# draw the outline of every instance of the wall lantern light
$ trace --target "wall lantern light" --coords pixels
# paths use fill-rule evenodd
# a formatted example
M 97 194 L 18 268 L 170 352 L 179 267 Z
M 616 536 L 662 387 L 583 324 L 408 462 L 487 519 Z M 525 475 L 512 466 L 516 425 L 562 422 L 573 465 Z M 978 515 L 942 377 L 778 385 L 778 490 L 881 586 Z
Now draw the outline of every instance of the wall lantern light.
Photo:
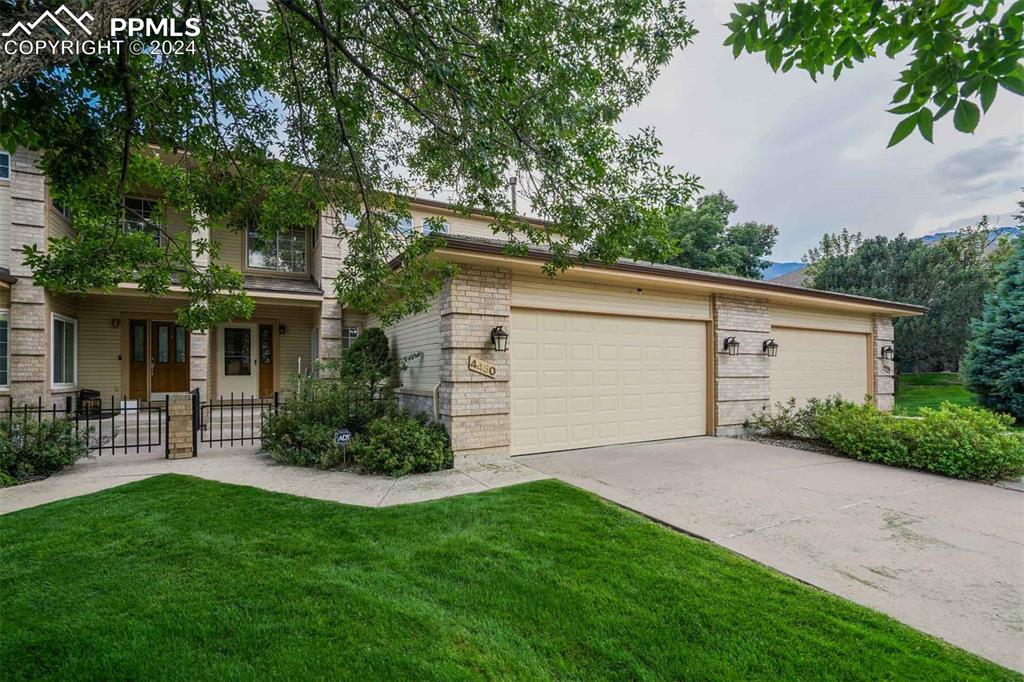
M 740 342 L 733 336 L 725 337 L 723 348 L 726 353 L 730 355 L 738 355 L 739 353 Z
M 503 330 L 503 326 L 497 326 L 491 330 L 491 339 L 494 350 L 503 352 L 508 350 L 508 344 L 509 334 Z
M 881 358 L 887 360 L 894 360 L 894 348 L 890 345 L 886 345 L 881 348 Z
M 120 318 L 112 318 L 111 320 L 111 324 L 113 328 L 119 328 L 121 322 Z
M 280 324 L 278 328 L 278 332 L 280 336 L 286 334 L 286 325 L 282 324 Z
M 779 346 L 774 338 L 769 338 L 764 341 L 762 347 L 764 353 L 771 357 L 776 357 L 778 353 Z

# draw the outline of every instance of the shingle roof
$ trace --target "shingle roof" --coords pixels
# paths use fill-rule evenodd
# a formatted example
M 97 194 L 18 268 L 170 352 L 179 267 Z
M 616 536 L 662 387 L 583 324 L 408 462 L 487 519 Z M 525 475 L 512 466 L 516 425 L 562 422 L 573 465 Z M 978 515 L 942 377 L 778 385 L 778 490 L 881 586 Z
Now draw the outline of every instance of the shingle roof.
M 323 290 L 311 279 L 303 279 L 245 274 L 244 281 L 246 290 L 316 295 L 323 295 Z

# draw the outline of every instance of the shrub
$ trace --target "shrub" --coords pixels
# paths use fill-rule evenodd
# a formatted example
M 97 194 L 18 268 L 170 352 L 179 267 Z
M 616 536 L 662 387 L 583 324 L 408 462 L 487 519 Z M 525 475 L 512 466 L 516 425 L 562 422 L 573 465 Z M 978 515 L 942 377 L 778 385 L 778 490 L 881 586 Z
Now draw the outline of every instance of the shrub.
M 11 420 L 0 420 L 0 486 L 11 485 L 34 476 L 47 476 L 62 470 L 88 454 L 87 436 L 84 432 L 76 434 L 74 424 L 67 419 L 51 419 L 39 421 L 19 420 L 16 415 Z
M 1013 417 L 979 408 L 945 403 L 938 409 L 921 408 L 919 420 L 906 420 L 904 431 L 908 439 L 912 458 L 911 466 L 956 478 L 991 480 L 1019 477 L 1024 474 L 1024 433 L 1009 432 Z
M 820 412 L 829 410 L 846 403 L 838 396 L 831 396 L 823 400 L 815 398 L 810 398 L 803 407 L 797 408 L 797 399 L 791 396 L 786 402 L 776 402 L 774 408 L 766 406 L 752 419 L 746 421 L 744 426 L 758 435 L 776 438 L 794 438 L 819 439 L 818 416 Z
M 878 462 L 896 466 L 909 466 L 909 453 L 902 429 L 902 422 L 883 412 L 870 404 L 859 405 L 845 402 L 818 411 L 817 427 L 820 438 L 845 454 L 865 461 Z
M 398 364 L 391 351 L 388 338 L 381 328 L 373 327 L 363 331 L 343 354 L 340 362 L 339 375 L 351 392 L 365 394 L 365 399 L 392 399 L 398 375 Z
M 871 405 L 840 405 L 818 412 L 818 427 L 822 439 L 846 455 L 862 460 L 909 468 L 920 469 L 951 477 L 975 480 L 993 480 L 1024 475 L 1024 434 L 1009 431 L 1013 418 L 983 409 L 945 403 L 938 409 L 921 408 L 921 419 L 900 418 L 881 412 Z
M 428 422 L 424 415 L 404 412 L 395 415 L 383 417 L 373 422 L 366 433 L 356 438 L 351 448 L 353 458 L 360 471 L 367 473 L 380 473 L 396 476 L 440 470 L 453 467 L 453 456 L 446 431 L 441 425 Z
M 262 426 L 263 448 L 278 462 L 321 468 L 331 468 L 351 463 L 351 459 L 335 442 L 336 429 L 348 428 L 355 434 L 364 432 L 372 421 L 395 410 L 393 402 L 385 399 L 370 400 L 364 390 L 351 388 L 344 380 L 324 379 L 306 379 L 297 384 L 294 396 L 283 404 L 276 415 L 267 415 Z

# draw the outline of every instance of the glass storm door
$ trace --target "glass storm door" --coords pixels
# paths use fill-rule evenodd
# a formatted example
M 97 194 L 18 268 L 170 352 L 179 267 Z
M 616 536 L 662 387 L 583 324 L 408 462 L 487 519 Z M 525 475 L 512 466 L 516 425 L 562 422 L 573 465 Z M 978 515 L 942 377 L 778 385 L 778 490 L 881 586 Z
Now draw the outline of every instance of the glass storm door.
M 260 387 L 258 325 L 250 324 L 228 324 L 220 327 L 218 331 L 218 351 L 217 355 L 218 375 L 217 398 L 228 398 L 233 394 L 237 400 L 243 393 L 247 396 L 256 396 Z

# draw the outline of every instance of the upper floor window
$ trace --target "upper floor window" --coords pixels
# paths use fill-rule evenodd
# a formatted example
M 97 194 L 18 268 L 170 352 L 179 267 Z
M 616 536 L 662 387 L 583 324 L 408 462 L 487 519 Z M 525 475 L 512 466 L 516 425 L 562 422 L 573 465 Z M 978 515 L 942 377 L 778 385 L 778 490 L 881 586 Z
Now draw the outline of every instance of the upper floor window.
M 51 202 L 55 211 L 62 215 L 66 220 L 71 221 L 71 210 L 69 206 L 55 199 Z
M 447 220 L 442 219 L 439 221 L 434 221 L 430 222 L 424 221 L 421 227 L 422 234 L 449 234 L 449 225 Z
M 11 174 L 11 158 L 9 153 L 4 151 L 0 151 L 0 180 L 10 180 Z
M 398 230 L 403 236 L 407 236 L 414 231 L 414 223 L 411 217 L 407 218 L 401 218 L 398 222 Z
M 342 221 L 343 225 L 348 229 L 355 229 L 358 227 L 360 216 L 350 213 L 345 212 L 343 216 Z
M 302 228 L 291 228 L 278 233 L 269 239 L 262 239 L 257 229 L 250 229 L 247 233 L 247 250 L 246 263 L 249 268 L 291 273 L 305 273 L 307 269 L 307 245 L 306 230 Z
M 160 223 L 156 200 L 137 197 L 125 197 L 123 202 L 124 214 L 124 220 L 123 224 L 125 232 L 143 232 L 152 234 L 156 239 L 160 240 Z

